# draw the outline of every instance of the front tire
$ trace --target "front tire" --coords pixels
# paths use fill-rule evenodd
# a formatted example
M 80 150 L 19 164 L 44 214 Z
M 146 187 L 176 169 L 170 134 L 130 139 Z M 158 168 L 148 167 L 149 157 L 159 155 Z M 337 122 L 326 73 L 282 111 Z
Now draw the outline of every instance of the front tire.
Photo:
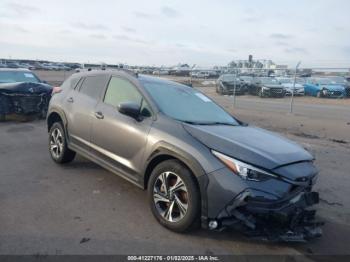
M 66 137 L 63 126 L 61 122 L 55 122 L 50 129 L 49 134 L 49 144 L 48 144 L 51 157 L 55 162 L 61 164 L 70 162 L 74 160 L 76 153 L 68 148 L 67 143 Z
M 199 190 L 190 170 L 178 160 L 166 160 L 155 167 L 150 177 L 148 184 L 148 195 L 151 211 L 160 224 L 169 229 L 176 232 L 184 232 L 194 227 L 199 220 L 200 210 L 200 195 Z

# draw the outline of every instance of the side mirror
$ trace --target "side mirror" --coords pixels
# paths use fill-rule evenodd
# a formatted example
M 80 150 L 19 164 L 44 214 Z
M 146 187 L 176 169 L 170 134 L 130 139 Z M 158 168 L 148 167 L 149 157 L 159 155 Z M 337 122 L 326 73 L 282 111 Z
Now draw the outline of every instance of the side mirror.
M 118 105 L 118 111 L 122 114 L 126 115 L 135 119 L 139 121 L 140 119 L 140 105 L 136 103 L 132 102 L 125 102 Z
M 47 84 L 47 81 L 43 80 L 45 81 L 42 81 L 42 83 Z

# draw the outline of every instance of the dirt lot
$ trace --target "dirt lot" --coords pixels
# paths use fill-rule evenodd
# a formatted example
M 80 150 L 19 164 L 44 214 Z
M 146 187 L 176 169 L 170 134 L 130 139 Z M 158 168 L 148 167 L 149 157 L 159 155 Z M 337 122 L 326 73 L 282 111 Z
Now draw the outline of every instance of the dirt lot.
M 233 97 L 217 96 L 211 82 L 195 87 L 210 96 L 234 115 L 245 122 L 274 131 L 300 143 L 314 154 L 320 173 L 316 189 L 320 192 L 321 202 L 318 207 L 320 217 L 326 222 L 323 238 L 304 244 L 272 244 L 250 241 L 234 232 L 212 232 L 201 230 L 185 235 L 172 233 L 160 226 L 153 218 L 148 208 L 145 193 L 124 180 L 81 158 L 64 167 L 54 164 L 50 159 L 47 148 L 47 134 L 44 121 L 21 123 L 12 122 L 0 123 L 0 211 L 0 254 L 139 254 L 185 254 L 318 254 L 350 254 L 348 246 L 350 239 L 350 149 L 350 99 L 340 100 L 305 98 L 296 97 L 294 114 L 289 113 L 289 98 L 281 99 L 263 99 L 249 96 L 237 97 L 233 107 Z M 45 81 L 59 83 L 64 72 L 38 72 L 39 76 Z

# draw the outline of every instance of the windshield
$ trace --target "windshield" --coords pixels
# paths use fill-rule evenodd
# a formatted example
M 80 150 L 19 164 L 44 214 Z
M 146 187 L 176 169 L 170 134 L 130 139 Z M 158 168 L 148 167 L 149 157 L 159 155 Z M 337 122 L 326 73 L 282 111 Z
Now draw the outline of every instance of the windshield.
M 294 82 L 294 78 L 278 78 L 278 82 L 282 83 L 283 84 L 293 84 Z M 298 78 L 295 79 L 297 85 L 298 84 L 303 84 L 306 82 L 302 79 Z
M 283 79 L 279 78 L 278 81 L 283 84 L 293 83 L 294 79 L 288 78 L 281 78 Z
M 277 79 L 271 78 L 261 78 L 259 79 L 261 83 L 266 84 L 272 84 L 276 85 L 280 84 L 279 81 L 275 80 Z
M 330 79 L 326 78 L 318 78 L 320 79 L 315 79 L 315 82 L 321 85 L 331 85 L 332 83 L 332 81 Z
M 235 75 L 231 75 L 227 74 L 229 75 L 222 75 L 221 79 L 224 81 L 235 81 Z M 238 81 L 237 78 L 236 80 Z
M 240 76 L 239 78 L 245 81 L 252 81 L 253 79 L 253 77 L 249 76 Z
M 25 82 L 40 83 L 40 81 L 34 74 L 30 72 L 12 71 L 0 71 L 0 83 L 6 83 Z
M 143 81 L 144 86 L 148 92 L 153 98 L 161 111 L 168 116 L 174 119 L 193 124 L 216 124 L 239 125 L 239 123 L 230 115 L 220 107 L 217 105 L 209 98 L 192 88 L 179 84 L 168 82 L 153 82 Z
M 345 78 L 341 77 L 331 77 L 330 80 L 331 80 L 333 84 L 337 84 L 342 85 L 347 84 L 347 82 Z

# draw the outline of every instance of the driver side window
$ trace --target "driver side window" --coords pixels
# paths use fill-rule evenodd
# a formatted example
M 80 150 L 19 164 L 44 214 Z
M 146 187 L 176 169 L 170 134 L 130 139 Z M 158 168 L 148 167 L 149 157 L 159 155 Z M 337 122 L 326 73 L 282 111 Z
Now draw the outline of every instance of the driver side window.
M 147 116 L 151 115 L 149 107 L 143 97 L 134 85 L 128 81 L 118 77 L 112 77 L 109 83 L 105 94 L 104 101 L 107 104 L 117 108 L 119 104 L 126 102 L 132 102 L 140 105 L 142 115 Z

